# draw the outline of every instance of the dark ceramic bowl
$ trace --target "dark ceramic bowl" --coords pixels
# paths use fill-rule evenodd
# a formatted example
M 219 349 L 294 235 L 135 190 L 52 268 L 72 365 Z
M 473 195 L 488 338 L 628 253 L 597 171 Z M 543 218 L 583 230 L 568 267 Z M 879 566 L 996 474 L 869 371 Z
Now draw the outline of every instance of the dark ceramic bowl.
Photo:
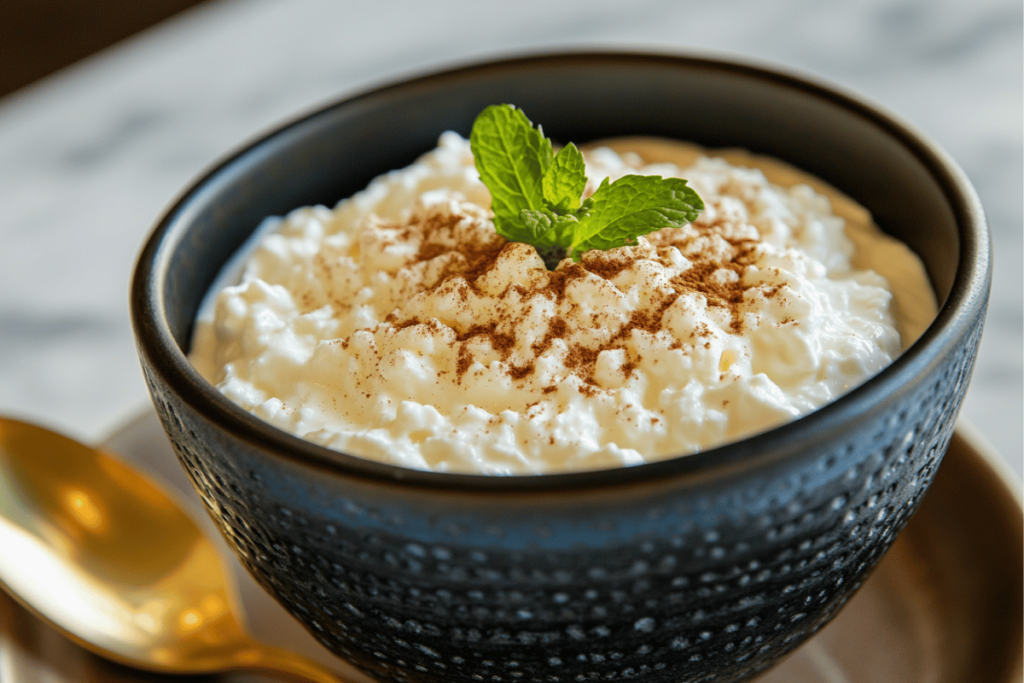
M 989 291 L 989 242 L 981 206 L 967 180 L 946 155 L 907 126 L 857 98 L 802 78 L 755 66 L 694 57 L 624 54 L 557 54 L 469 66 L 392 85 L 333 104 L 253 143 L 199 180 L 163 218 L 141 254 L 133 284 L 132 309 L 141 362 L 157 410 L 176 451 L 212 514 L 249 571 L 327 647 L 381 680 L 408 681 L 735 681 L 763 669 L 828 622 L 885 552 L 922 497 L 944 453 L 973 365 Z M 185 358 L 199 302 L 221 269 L 264 217 L 316 202 L 330 205 L 360 189 L 375 175 L 411 163 L 448 128 L 466 135 L 477 112 L 499 101 L 517 103 L 557 141 L 579 142 L 619 135 L 659 135 L 774 155 L 830 182 L 870 209 L 883 229 L 908 243 L 924 261 L 942 309 L 921 340 L 878 376 L 817 412 L 768 432 L 695 455 L 623 469 L 540 476 L 495 478 L 412 471 L 328 450 L 273 428 L 235 406 L 196 373 Z

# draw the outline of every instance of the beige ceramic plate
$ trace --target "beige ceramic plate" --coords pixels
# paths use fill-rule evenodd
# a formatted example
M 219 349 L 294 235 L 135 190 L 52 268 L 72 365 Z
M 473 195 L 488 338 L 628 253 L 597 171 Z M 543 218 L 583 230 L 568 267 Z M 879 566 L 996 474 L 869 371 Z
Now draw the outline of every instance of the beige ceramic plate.
M 758 678 L 756 683 L 1023 683 L 1024 603 L 1024 513 L 1017 484 L 1000 460 L 968 426 L 960 425 L 934 482 L 920 508 L 868 581 L 832 623 L 774 669 Z M 69 642 L 0 593 L 0 681 L 6 683 L 173 682 L 250 682 L 271 680 L 261 677 L 237 675 L 217 678 L 184 678 L 150 675 L 105 662 Z M 147 413 L 120 429 L 104 445 L 157 476 L 189 502 L 198 522 L 211 524 L 173 456 L 153 413 Z M 252 582 L 238 563 L 232 563 L 250 630 L 258 638 L 303 652 L 326 663 L 332 663 L 353 681 L 368 681 L 323 650 L 287 614 Z

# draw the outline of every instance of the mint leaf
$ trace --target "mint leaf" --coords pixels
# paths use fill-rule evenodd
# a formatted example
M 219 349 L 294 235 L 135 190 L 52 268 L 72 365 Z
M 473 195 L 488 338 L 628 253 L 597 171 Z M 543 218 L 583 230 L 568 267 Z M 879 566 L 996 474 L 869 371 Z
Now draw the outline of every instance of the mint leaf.
M 475 119 L 470 138 L 471 147 L 480 177 L 491 193 L 495 228 L 505 239 L 532 244 L 540 253 L 550 269 L 568 254 L 578 261 L 582 252 L 591 249 L 608 249 L 636 243 L 637 237 L 665 227 L 681 227 L 696 219 L 703 207 L 702 199 L 682 179 L 631 175 L 609 184 L 607 178 L 590 198 L 580 200 L 587 183 L 583 156 L 571 142 L 555 155 L 552 145 L 521 111 L 509 105 L 491 105 Z
M 606 179 L 591 197 L 592 206 L 587 216 L 583 217 L 568 249 L 575 259 L 580 252 L 592 249 L 609 249 L 635 243 L 637 237 L 665 227 L 680 228 L 696 219 L 703 208 L 702 200 L 684 179 L 653 176 L 628 175 L 610 184 Z
M 563 247 L 572 242 L 573 236 L 579 228 L 579 221 L 576 216 L 558 214 L 549 209 L 543 209 L 539 211 L 523 210 L 520 214 L 520 223 L 530 234 L 529 243 L 536 247 Z
M 470 138 L 471 148 L 480 177 L 491 193 L 496 227 L 503 236 L 509 237 L 504 231 L 509 229 L 508 224 L 516 225 L 521 210 L 540 210 L 547 207 L 543 189 L 543 179 L 555 156 L 550 141 L 535 129 L 522 111 L 507 105 L 491 105 L 480 113 L 474 123 Z
M 544 198 L 549 205 L 563 213 L 573 212 L 580 207 L 580 199 L 586 185 L 585 163 L 582 155 L 576 147 L 571 142 L 557 153 L 552 164 L 544 175 L 542 185 Z

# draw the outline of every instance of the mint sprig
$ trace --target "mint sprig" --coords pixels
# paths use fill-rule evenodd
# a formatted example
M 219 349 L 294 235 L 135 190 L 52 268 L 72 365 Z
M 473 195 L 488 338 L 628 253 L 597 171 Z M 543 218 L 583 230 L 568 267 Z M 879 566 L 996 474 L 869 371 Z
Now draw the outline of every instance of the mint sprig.
M 578 261 L 582 252 L 593 249 L 608 249 L 636 243 L 636 237 L 667 227 L 679 228 L 695 220 L 704 207 L 701 199 L 684 179 L 629 175 L 610 183 L 605 179 L 590 198 L 581 199 L 587 181 L 583 156 L 571 142 L 555 154 L 551 142 L 529 120 L 522 111 L 509 105 L 491 105 L 478 115 L 471 131 L 470 142 L 477 170 L 491 194 L 496 231 L 508 240 L 528 243 L 538 249 L 550 268 L 566 255 Z

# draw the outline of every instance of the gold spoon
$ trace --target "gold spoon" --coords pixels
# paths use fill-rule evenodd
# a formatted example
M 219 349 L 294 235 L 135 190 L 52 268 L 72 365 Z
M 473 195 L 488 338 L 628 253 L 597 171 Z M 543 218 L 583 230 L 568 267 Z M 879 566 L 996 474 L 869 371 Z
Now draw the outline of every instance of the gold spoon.
M 271 671 L 314 683 L 344 683 L 338 675 L 300 655 L 260 643 L 246 633 L 236 617 L 236 598 L 229 589 L 222 561 L 212 543 L 170 497 L 147 478 L 107 454 L 40 427 L 0 417 L 0 585 L 19 602 L 90 651 L 128 666 L 165 673 L 194 674 L 234 670 Z

